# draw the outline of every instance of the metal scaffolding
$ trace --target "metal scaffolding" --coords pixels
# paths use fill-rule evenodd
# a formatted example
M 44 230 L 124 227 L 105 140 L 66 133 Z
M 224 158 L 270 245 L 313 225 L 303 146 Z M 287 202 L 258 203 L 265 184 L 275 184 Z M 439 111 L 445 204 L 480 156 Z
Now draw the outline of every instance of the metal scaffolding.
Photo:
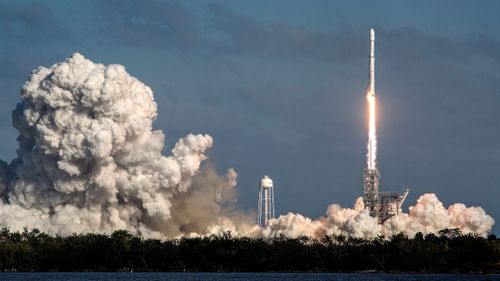
M 381 224 L 391 217 L 401 213 L 402 211 L 401 207 L 411 188 L 407 188 L 403 193 L 393 192 L 379 192 L 380 176 L 378 169 L 364 169 L 364 200 L 365 208 L 369 210 L 371 216 L 377 218 Z

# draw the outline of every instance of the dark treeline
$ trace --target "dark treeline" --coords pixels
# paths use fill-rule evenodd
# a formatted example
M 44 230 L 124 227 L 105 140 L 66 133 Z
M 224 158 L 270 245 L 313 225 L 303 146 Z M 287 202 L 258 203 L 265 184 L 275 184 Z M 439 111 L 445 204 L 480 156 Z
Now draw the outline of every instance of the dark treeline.
M 305 237 L 295 239 L 284 237 L 270 239 L 236 238 L 227 233 L 219 236 L 211 236 L 203 238 L 185 238 L 173 240 L 144 239 L 130 234 L 125 231 L 117 231 L 110 235 L 98 234 L 76 234 L 69 236 L 51 236 L 35 230 L 20 232 L 11 232 L 5 228 L 0 231 L 0 270 L 5 271 L 120 271 L 124 270 L 143 271 L 316 271 L 343 272 L 370 271 L 393 272 L 459 273 L 488 273 L 500 271 L 500 240 L 491 234 L 487 239 L 470 235 L 462 235 L 456 230 L 443 230 L 438 235 L 430 234 L 426 235 L 418 234 L 411 239 L 401 234 L 385 239 L 367 240 L 334 236 L 327 236 L 320 240 L 315 240 Z

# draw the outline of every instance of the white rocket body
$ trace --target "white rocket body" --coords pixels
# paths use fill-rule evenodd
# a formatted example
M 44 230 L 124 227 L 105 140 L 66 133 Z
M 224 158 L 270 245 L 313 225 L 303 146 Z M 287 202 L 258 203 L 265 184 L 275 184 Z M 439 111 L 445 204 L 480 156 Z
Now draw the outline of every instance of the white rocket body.
M 369 65 L 369 78 L 368 93 L 374 95 L 375 95 L 375 33 L 373 28 L 371 29 L 370 30 L 370 44 Z

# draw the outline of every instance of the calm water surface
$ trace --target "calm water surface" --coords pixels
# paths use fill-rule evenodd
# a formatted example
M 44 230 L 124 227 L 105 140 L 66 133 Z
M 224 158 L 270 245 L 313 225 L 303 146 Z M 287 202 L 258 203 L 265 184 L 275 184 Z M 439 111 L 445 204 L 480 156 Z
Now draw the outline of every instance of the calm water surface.
M 409 274 L 347 274 L 325 273 L 0 273 L 0 280 L 9 280 L 18 281 L 25 280 L 44 280 L 48 281 L 55 280 L 81 281 L 96 280 L 125 281 L 144 281 L 169 280 L 176 281 L 180 280 L 205 281 L 226 280 L 230 281 L 237 280 L 264 281 L 268 280 L 277 281 L 287 280 L 298 281 L 320 280 L 351 281 L 357 280 L 366 281 L 383 281 L 387 280 L 408 281 L 420 280 L 433 281 L 487 281 L 500 280 L 500 275 L 431 275 Z

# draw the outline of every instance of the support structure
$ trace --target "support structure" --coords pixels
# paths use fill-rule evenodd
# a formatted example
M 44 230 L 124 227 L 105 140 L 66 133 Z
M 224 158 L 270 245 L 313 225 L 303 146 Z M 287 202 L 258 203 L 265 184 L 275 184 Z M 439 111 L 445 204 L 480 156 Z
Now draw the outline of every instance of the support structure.
M 379 197 L 378 191 L 379 187 L 379 180 L 380 176 L 379 172 L 377 168 L 371 169 L 366 168 L 364 171 L 364 198 L 365 208 L 369 209 L 371 216 L 376 217 L 378 212 L 377 204 Z

